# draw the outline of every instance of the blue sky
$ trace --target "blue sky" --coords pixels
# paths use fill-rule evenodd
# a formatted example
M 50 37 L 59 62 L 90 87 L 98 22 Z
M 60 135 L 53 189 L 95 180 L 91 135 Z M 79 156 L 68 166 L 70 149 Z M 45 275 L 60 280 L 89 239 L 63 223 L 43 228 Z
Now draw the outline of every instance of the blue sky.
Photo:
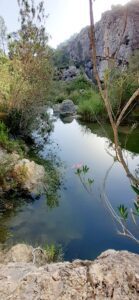
M 46 7 L 46 11 L 49 15 L 47 22 L 47 30 L 51 36 L 51 38 L 49 42 L 52 47 L 56 47 L 60 43 L 67 39 L 72 35 L 80 31 L 84 27 L 89 24 L 89 9 L 88 5 L 89 1 L 87 0 L 44 0 Z M 4 18 L 9 32 L 16 31 L 19 25 L 18 20 L 18 9 L 17 0 L 0 0 L 0 13 Z M 110 8 L 112 4 L 124 4 L 128 2 L 128 0 L 96 0 L 94 6 L 95 17 L 95 21 L 98 21 L 100 18 L 102 13 Z

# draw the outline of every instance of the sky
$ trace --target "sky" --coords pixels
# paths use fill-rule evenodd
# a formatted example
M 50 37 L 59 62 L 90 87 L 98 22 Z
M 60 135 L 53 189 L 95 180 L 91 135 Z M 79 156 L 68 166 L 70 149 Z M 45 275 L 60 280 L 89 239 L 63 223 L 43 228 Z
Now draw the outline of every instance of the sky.
M 46 29 L 50 36 L 49 45 L 55 48 L 62 42 L 66 40 L 74 34 L 79 32 L 82 28 L 89 24 L 89 0 L 44 0 L 46 8 L 46 11 L 49 16 L 47 20 Z M 18 15 L 18 9 L 17 0 L 0 0 L 0 14 L 4 19 L 9 32 L 15 31 L 19 28 Z M 126 3 L 130 0 L 96 0 L 94 4 L 94 10 L 95 22 L 101 18 L 101 14 L 105 11 L 110 9 L 112 5 L 120 4 L 124 5 Z

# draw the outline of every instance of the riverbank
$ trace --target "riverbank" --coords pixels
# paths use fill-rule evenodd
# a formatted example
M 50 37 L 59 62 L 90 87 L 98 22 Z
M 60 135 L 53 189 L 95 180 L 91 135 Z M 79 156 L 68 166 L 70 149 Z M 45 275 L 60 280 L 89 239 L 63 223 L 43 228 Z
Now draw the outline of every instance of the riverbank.
M 121 251 L 109 250 L 104 252 L 95 261 L 84 261 L 78 260 L 71 262 L 63 262 L 51 264 L 46 263 L 46 260 L 42 260 L 42 256 L 43 251 L 38 254 L 36 250 L 36 258 L 40 257 L 42 263 L 40 267 L 35 261 L 35 250 L 31 247 L 23 245 L 17 245 L 10 249 L 5 255 L 1 252 L 0 269 L 0 277 L 1 281 L 0 294 L 0 300 L 17 299 L 31 300 L 35 299 L 52 300 L 58 299 L 61 300 L 69 299 L 82 300 L 90 299 L 101 300 L 107 299 L 124 300 L 137 300 L 139 293 L 139 255 L 134 254 L 126 251 Z M 3 262 L 2 259 L 2 254 L 3 256 Z

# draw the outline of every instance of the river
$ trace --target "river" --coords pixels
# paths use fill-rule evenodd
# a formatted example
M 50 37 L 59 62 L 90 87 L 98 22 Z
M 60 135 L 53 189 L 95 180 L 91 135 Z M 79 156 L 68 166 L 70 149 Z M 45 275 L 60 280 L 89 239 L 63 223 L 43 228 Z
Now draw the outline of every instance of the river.
M 118 228 L 106 206 L 105 202 L 102 196 L 103 184 L 106 173 L 114 161 L 111 154 L 112 133 L 109 125 L 105 125 L 104 131 L 99 125 L 93 124 L 84 124 L 74 119 L 72 122 L 64 122 L 58 118 L 54 120 L 54 129 L 51 133 L 47 142 L 43 141 L 43 147 L 40 151 L 40 155 L 44 158 L 49 159 L 53 159 L 59 168 L 62 180 L 59 190 L 57 192 L 57 206 L 52 208 L 48 206 L 44 195 L 33 201 L 27 201 L 16 207 L 13 212 L 0 213 L 0 241 L 5 245 L 19 242 L 23 242 L 35 245 L 44 245 L 46 242 L 60 244 L 63 248 L 65 260 L 70 260 L 78 258 L 85 259 L 93 259 L 103 251 L 108 249 L 127 250 L 139 253 L 139 245 L 134 241 L 118 234 Z M 128 179 L 121 165 L 116 160 L 107 179 L 107 195 L 110 202 L 117 212 L 119 204 L 124 204 L 127 208 L 133 207 L 133 203 L 136 198 L 136 194 L 131 187 Z M 126 159 L 131 170 L 134 171 L 139 163 L 139 129 L 135 129 L 129 136 L 127 141 L 128 126 L 120 128 L 120 136 Z M 88 193 L 78 177 L 75 173 L 75 169 L 77 164 L 82 165 L 86 165 L 90 168 L 87 176 L 93 178 L 94 182 L 92 186 L 91 194 Z M 135 225 L 130 217 L 127 223 L 130 229 L 139 239 L 139 222 Z M 41 136 L 36 136 L 36 142 L 42 142 Z

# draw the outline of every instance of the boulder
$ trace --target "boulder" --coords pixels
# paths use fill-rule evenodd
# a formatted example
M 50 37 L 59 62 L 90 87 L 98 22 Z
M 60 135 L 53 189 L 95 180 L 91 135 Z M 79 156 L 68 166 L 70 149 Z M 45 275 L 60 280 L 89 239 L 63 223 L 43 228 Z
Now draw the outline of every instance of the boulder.
M 75 67 L 77 66 L 72 65 L 74 66 L 70 66 L 68 67 L 70 68 L 66 69 L 63 70 L 62 79 L 66 81 L 69 81 L 75 78 L 80 75 L 80 70 Z
M 66 99 L 68 100 L 64 100 L 61 105 L 60 108 L 60 116 L 62 117 L 66 117 L 72 115 L 74 115 L 76 112 L 76 107 L 73 102 L 72 100 Z
M 44 187 L 45 171 L 44 167 L 35 163 L 34 161 L 31 161 L 27 159 L 21 159 L 23 160 L 19 160 L 15 165 L 13 171 L 13 175 L 17 182 L 19 182 L 19 183 L 23 189 L 28 191 L 30 193 L 36 194 L 41 193 L 44 191 Z
M 29 193 L 35 194 L 35 195 L 39 193 L 43 193 L 45 188 L 46 188 L 46 174 L 45 170 L 43 166 L 39 165 L 33 161 L 31 161 L 28 159 L 21 159 L 19 155 L 18 154 L 13 152 L 12 154 L 7 153 L 7 151 L 0 148 L 0 163 L 3 164 L 3 168 L 5 168 L 9 169 L 8 173 L 6 174 L 7 178 L 5 176 L 5 182 L 7 179 L 7 184 L 3 185 L 5 186 L 0 186 L 3 192 L 8 192 L 12 187 L 14 182 L 15 183 L 16 183 L 19 189 L 27 191 Z
M 15 254 L 15 249 L 19 251 L 20 247 L 12 249 L 12 258 L 11 262 L 5 262 L 0 264 L 0 300 L 14 300 L 18 299 L 31 300 L 39 299 L 48 300 L 68 300 L 72 299 L 79 300 L 103 300 L 107 299 L 108 300 L 112 299 L 117 300 L 139 300 L 139 255 L 127 252 L 128 251 L 121 251 L 109 250 L 103 253 L 94 261 L 84 261 L 78 260 L 71 262 L 66 262 L 47 264 L 38 268 L 34 263 L 27 259 L 23 252 L 23 247 L 21 250 L 22 255 L 18 254 Z M 30 258 L 30 250 L 24 247 L 25 252 Z M 16 258 L 13 259 L 13 253 Z

